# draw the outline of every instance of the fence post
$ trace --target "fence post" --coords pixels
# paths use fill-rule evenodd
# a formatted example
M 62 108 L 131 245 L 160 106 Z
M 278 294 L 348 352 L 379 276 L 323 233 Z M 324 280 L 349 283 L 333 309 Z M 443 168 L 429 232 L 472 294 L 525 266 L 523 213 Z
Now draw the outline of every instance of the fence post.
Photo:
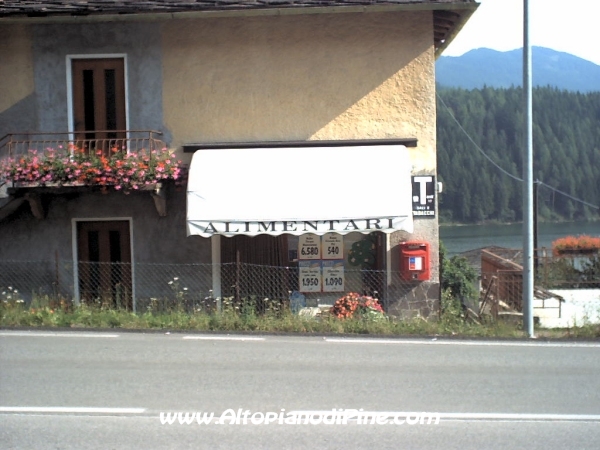
M 222 296 L 221 287 L 221 235 L 214 235 L 211 237 L 212 281 L 212 298 L 217 300 L 217 309 L 220 313 L 221 309 L 221 300 Z
M 125 267 L 129 266 L 129 277 L 131 284 L 130 283 L 131 289 L 131 300 L 132 312 L 135 313 L 137 312 L 136 297 L 136 282 L 137 284 L 136 275 L 136 264 L 133 260 L 129 263 L 125 263 Z M 129 302 L 126 290 L 125 288 L 126 302 L 127 303 Z
M 58 254 L 58 250 L 55 250 L 55 280 L 56 278 L 55 285 L 55 298 L 58 302 L 59 297 L 60 289 L 59 266 Z

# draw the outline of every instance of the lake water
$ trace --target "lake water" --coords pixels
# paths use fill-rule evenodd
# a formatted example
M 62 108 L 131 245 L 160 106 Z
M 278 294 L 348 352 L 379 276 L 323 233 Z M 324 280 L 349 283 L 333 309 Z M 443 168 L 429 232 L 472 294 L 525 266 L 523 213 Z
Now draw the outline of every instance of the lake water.
M 470 250 L 488 246 L 497 246 L 509 248 L 523 248 L 522 224 L 511 224 L 509 225 L 474 225 L 452 226 L 440 226 L 440 237 L 446 248 L 449 256 Z M 600 222 L 570 222 L 566 223 L 538 223 L 538 248 L 551 248 L 552 241 L 568 235 L 583 235 L 600 236 Z

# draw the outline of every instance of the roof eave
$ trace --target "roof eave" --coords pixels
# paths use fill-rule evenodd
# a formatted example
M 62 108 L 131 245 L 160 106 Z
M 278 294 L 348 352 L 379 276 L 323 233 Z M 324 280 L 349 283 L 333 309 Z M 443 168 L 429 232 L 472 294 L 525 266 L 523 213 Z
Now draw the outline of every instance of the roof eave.
M 455 38 L 479 6 L 479 3 L 473 3 L 469 4 L 464 4 L 462 8 L 463 14 L 460 15 L 460 19 L 455 23 L 453 28 L 440 45 L 436 47 L 435 54 L 435 58 L 437 59 Z
M 345 13 L 407 11 L 464 10 L 476 9 L 477 3 L 413 3 L 409 4 L 363 5 L 310 6 L 270 7 L 258 7 L 250 9 L 245 8 L 224 10 L 220 9 L 210 9 L 191 11 L 163 12 L 133 12 L 76 14 L 70 13 L 51 13 L 47 15 L 28 16 L 24 15 L 10 15 L 0 16 L 0 23 L 18 22 L 23 23 L 64 23 L 96 21 L 106 22 L 123 21 L 156 21 L 172 19 L 203 18 L 241 16 L 286 15 Z

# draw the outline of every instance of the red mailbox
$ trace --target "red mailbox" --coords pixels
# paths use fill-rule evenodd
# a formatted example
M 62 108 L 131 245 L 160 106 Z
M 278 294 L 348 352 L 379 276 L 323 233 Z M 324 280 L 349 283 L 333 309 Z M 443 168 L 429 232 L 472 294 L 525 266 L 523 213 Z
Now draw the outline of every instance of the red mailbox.
M 400 271 L 401 275 L 404 280 L 419 281 L 425 281 L 430 279 L 430 255 L 429 244 L 425 242 L 405 242 L 400 244 Z

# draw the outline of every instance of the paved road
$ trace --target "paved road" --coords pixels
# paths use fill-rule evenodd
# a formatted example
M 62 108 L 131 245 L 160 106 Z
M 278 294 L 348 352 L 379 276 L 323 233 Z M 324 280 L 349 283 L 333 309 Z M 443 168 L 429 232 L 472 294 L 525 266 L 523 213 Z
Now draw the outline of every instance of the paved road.
M 315 337 L 233 337 L 177 334 L 111 333 L 65 333 L 0 331 L 0 448 L 349 448 L 502 449 L 522 447 L 530 449 L 598 448 L 600 440 L 600 344 L 524 342 L 517 343 L 473 341 L 342 339 Z M 159 412 L 204 412 L 219 415 L 240 409 L 254 413 L 289 414 L 293 411 L 337 411 L 355 409 L 378 412 L 440 412 L 440 425 L 360 424 L 350 419 L 347 424 L 289 425 L 274 423 L 267 425 L 179 425 L 160 425 Z

